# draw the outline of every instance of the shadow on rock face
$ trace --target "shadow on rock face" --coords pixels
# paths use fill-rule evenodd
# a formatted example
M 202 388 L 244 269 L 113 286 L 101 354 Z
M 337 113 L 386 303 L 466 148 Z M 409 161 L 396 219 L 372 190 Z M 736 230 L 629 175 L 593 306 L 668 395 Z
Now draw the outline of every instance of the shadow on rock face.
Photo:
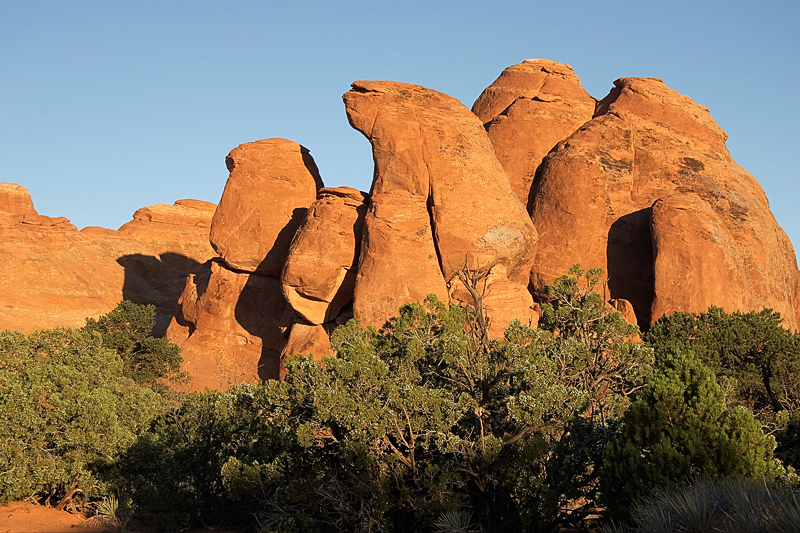
M 272 247 L 256 270 L 258 272 L 265 272 L 276 275 L 280 277 L 281 270 L 286 261 L 289 249 L 292 243 L 293 238 L 308 212 L 308 208 L 295 208 L 289 221 L 281 230 L 278 234 Z
M 610 226 L 607 244 L 608 286 L 610 293 L 606 298 L 625 299 L 633 305 L 639 327 L 643 330 L 649 329 L 651 317 L 651 307 L 655 296 L 654 289 L 655 279 L 652 241 L 650 227 L 652 208 L 646 208 L 621 217 Z
M 242 273 L 247 279 L 236 303 L 234 312 L 237 323 L 251 335 L 262 339 L 261 354 L 258 364 L 258 375 L 261 380 L 280 378 L 280 354 L 293 317 L 293 313 L 286 302 L 282 291 L 280 278 L 265 276 L 253 273 Z M 296 218 L 303 219 L 306 209 L 295 209 L 293 219 L 281 233 L 287 232 L 287 242 L 290 242 L 300 222 L 294 223 Z M 276 250 L 274 246 L 263 262 L 269 262 L 273 253 L 286 255 L 286 251 Z
M 196 261 L 183 255 L 174 253 L 165 253 L 159 257 L 141 254 L 126 255 L 118 258 L 116 262 L 124 268 L 123 299 L 131 301 L 137 304 L 151 304 L 156 306 L 156 323 L 152 335 L 159 337 L 163 337 L 175 312 L 178 300 L 184 288 L 186 277 L 202 265 Z

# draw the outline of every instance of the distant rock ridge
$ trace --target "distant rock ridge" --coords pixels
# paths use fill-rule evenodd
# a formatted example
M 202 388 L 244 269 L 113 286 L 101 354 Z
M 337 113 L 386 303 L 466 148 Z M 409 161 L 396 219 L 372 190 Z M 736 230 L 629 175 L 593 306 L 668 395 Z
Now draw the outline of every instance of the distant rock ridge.
M 162 204 L 139 209 L 131 221 L 117 231 L 89 226 L 80 231 L 64 217 L 52 218 L 37 214 L 26 188 L 15 184 L 0 183 L 0 273 L 0 328 L 24 331 L 61 326 L 81 327 L 89 316 L 95 317 L 111 310 L 123 299 L 157 305 L 156 333 L 163 335 L 174 313 L 175 305 L 189 273 L 215 255 L 207 240 L 214 204 L 193 200 L 180 200 L 173 206 Z
M 458 277 L 467 270 L 486 272 L 485 307 L 492 337 L 499 337 L 512 319 L 537 327 L 541 289 L 575 264 L 606 269 L 603 289 L 610 308 L 646 329 L 663 314 L 720 306 L 731 312 L 770 307 L 780 312 L 787 327 L 797 330 L 800 320 L 800 286 L 795 254 L 789 239 L 776 222 L 759 183 L 732 160 L 725 145 L 727 137 L 703 107 L 653 78 L 624 78 L 599 102 L 586 92 L 570 66 L 538 58 L 508 67 L 478 98 L 471 111 L 447 95 L 416 85 L 387 81 L 356 81 L 343 98 L 349 123 L 371 142 L 375 169 L 369 194 L 347 187 L 325 187 L 309 150 L 287 139 L 266 139 L 234 147 L 226 159 L 229 176 L 219 206 L 190 199 L 140 209 L 119 231 L 88 227 L 79 232 L 65 219 L 38 216 L 24 187 L 0 183 L 0 234 L 6 247 L 0 261 L 8 275 L 0 278 L 0 328 L 82 324 L 83 318 L 109 310 L 122 297 L 158 305 L 160 329 L 181 346 L 186 370 L 194 377 L 192 389 L 225 388 L 243 381 L 283 377 L 286 358 L 299 354 L 320 358 L 331 353 L 329 335 L 352 317 L 380 329 L 407 302 L 422 302 L 429 293 L 450 304 L 469 305 L 472 297 Z

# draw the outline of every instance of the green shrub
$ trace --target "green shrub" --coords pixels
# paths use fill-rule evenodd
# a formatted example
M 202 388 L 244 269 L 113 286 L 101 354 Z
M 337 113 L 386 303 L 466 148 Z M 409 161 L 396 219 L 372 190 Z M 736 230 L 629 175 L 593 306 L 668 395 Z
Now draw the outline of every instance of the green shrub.
M 662 353 L 657 370 L 651 377 L 646 388 L 639 392 L 623 417 L 620 433 L 605 449 L 601 479 L 604 498 L 614 516 L 625 516 L 633 501 L 646 496 L 656 487 L 671 490 L 697 477 L 743 476 L 751 478 L 774 477 L 780 473 L 780 465 L 772 461 L 774 439 L 763 434 L 760 425 L 750 412 L 740 406 L 729 408 L 725 406 L 723 391 L 716 382 L 713 372 L 691 353 L 677 349 L 671 352 Z
M 549 527 L 559 522 L 578 522 L 593 511 L 599 461 L 604 444 L 613 433 L 607 420 L 623 410 L 626 395 L 642 385 L 653 355 L 649 347 L 629 342 L 639 331 L 597 301 L 599 297 L 591 292 L 593 275 L 576 268 L 554 286 L 554 302 L 545 315 L 562 333 L 532 329 L 513 322 L 500 342 L 487 339 L 475 310 L 445 306 L 430 296 L 425 305 L 409 304 L 379 332 L 352 321 L 335 332 L 331 341 L 339 356 L 321 361 L 297 358 L 288 362 L 286 380 L 236 389 L 253 395 L 253 412 L 261 413 L 254 442 L 267 443 L 248 457 L 233 456 L 223 467 L 223 477 L 230 495 L 261 499 L 261 526 L 267 531 L 398 531 L 428 529 L 444 516 L 473 516 L 474 525 L 459 522 L 459 527 L 481 526 L 486 531 L 518 531 L 524 528 Z M 588 280 L 589 284 L 576 293 L 568 285 Z
M 736 313 L 729 314 L 717 307 L 710 307 L 708 312 L 696 314 L 680 312 L 660 319 L 645 335 L 645 339 L 655 350 L 657 354 L 679 348 L 693 351 L 701 361 L 713 371 L 726 393 L 726 403 L 730 406 L 743 406 L 755 415 L 766 431 L 775 435 L 778 445 L 775 455 L 796 468 L 800 468 L 800 336 L 783 328 L 779 314 L 767 309 L 760 312 Z
M 244 524 L 252 522 L 252 513 L 255 509 L 248 500 L 234 501 L 229 498 L 223 486 L 221 471 L 224 462 L 234 455 L 248 461 L 256 449 L 272 440 L 257 441 L 255 436 L 264 434 L 266 421 L 253 408 L 252 396 L 244 386 L 237 390 L 224 393 L 213 391 L 188 394 L 182 401 L 155 420 L 148 431 L 140 436 L 136 443 L 123 453 L 109 476 L 116 490 L 127 497 L 139 520 L 168 529 L 201 524 Z
M 123 373 L 139 384 L 152 387 L 157 385 L 159 379 L 178 373 L 182 360 L 179 347 L 164 338 L 156 338 L 151 336 L 155 321 L 155 305 L 138 305 L 126 300 L 119 303 L 115 309 L 97 319 L 88 318 L 83 330 L 87 332 L 98 332 L 101 336 L 103 345 L 115 351 L 124 362 Z
M 158 411 L 160 400 L 156 394 L 123 377 L 123 364 L 117 353 L 104 347 L 99 336 L 86 331 L 66 329 L 39 331 L 26 335 L 18 332 L 0 331 L 0 420 L 5 421 L 0 427 L 0 504 L 32 496 L 41 499 L 60 498 L 67 483 L 81 473 L 80 487 L 86 497 L 98 491 L 96 472 L 114 461 L 115 457 L 134 443 L 138 434 L 144 431 Z

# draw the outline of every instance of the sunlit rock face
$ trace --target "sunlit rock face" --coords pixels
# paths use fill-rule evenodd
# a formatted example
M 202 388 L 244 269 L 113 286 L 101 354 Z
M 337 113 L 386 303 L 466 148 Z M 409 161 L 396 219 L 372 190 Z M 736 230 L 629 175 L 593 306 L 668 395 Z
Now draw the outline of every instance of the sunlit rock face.
M 797 266 L 792 244 L 774 219 L 759 183 L 732 160 L 725 145 L 727 134 L 714 122 L 707 109 L 664 85 L 661 79 L 627 78 L 616 81 L 610 94 L 598 103 L 594 118 L 557 145 L 543 161 L 532 195 L 531 215 L 540 235 L 532 276 L 533 286 L 542 287 L 575 263 L 606 269 L 611 297 L 630 300 L 642 327 L 673 311 L 705 311 L 711 303 L 730 311 L 772 308 L 782 313 L 787 327 L 797 326 L 793 300 L 797 291 Z

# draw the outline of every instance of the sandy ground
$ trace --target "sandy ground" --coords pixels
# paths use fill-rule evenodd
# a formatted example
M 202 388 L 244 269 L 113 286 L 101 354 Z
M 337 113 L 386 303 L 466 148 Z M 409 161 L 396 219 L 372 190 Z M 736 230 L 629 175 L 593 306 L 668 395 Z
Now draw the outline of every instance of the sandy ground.
M 0 508 L 0 533 L 87 533 L 110 532 L 117 531 L 112 529 L 76 527 L 82 520 L 78 517 L 67 512 L 21 502 L 12 502 L 5 506 Z

